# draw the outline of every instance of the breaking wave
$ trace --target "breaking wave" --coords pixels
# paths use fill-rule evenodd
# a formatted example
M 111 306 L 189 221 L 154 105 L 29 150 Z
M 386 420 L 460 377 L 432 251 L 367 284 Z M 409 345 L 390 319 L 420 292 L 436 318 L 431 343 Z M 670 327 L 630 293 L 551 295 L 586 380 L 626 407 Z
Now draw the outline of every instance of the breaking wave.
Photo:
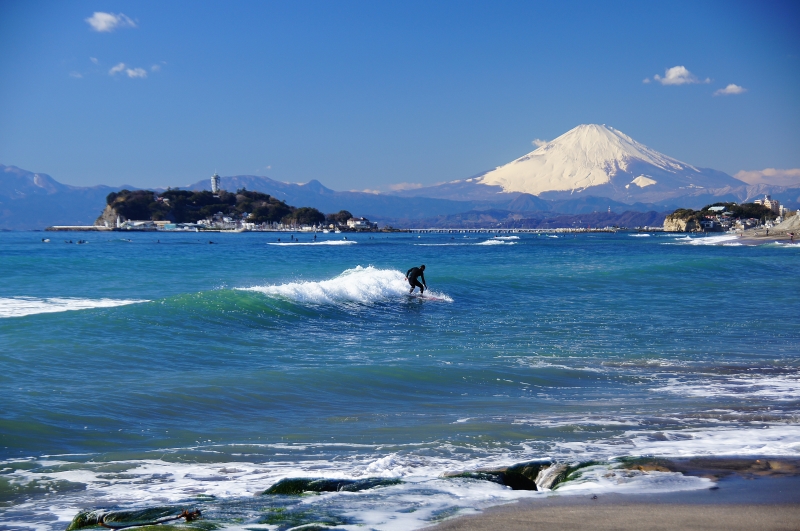
M 509 241 L 504 241 L 498 238 L 496 238 L 473 244 L 476 245 L 515 245 L 516 243 L 517 242 Z
M 108 308 L 138 303 L 149 302 L 148 300 L 111 299 L 105 298 L 99 299 L 67 298 L 8 297 L 10 298 L 0 298 L 0 318 L 20 317 L 39 314 L 99 308 Z
M 675 238 L 674 242 L 687 245 L 716 245 L 733 242 L 738 239 L 738 235 L 725 234 L 717 236 L 693 237 L 688 236 Z
M 346 302 L 373 303 L 404 296 L 408 293 L 409 285 L 402 272 L 396 270 L 357 266 L 356 268 L 346 270 L 330 280 L 294 282 L 269 286 L 257 286 L 237 289 L 262 293 L 270 296 L 279 297 L 302 303 L 329 304 Z M 448 302 L 452 302 L 451 298 L 445 294 L 428 290 L 430 295 Z

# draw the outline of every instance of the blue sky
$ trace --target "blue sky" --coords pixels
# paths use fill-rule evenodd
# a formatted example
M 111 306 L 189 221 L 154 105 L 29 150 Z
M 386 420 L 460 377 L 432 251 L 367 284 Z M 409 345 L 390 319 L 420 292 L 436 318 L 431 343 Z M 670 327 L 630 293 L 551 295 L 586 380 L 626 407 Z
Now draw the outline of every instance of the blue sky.
M 221 175 L 256 174 L 294 183 L 316 179 L 336 190 L 386 189 L 391 183 L 433 183 L 468 177 L 514 159 L 534 149 L 533 140 L 553 138 L 582 123 L 606 123 L 657 150 L 691 164 L 727 171 L 800 168 L 800 2 L 639 2 L 414 2 L 292 1 L 288 2 L 0 1 L 0 163 L 48 174 L 72 185 L 127 184 L 143 187 L 187 185 L 218 171 Z

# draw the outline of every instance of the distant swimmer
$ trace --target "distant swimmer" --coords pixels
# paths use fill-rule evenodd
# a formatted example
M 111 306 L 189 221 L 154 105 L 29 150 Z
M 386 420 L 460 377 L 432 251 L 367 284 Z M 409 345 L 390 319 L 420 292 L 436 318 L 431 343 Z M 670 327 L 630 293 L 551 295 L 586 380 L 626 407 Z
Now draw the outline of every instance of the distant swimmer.
M 422 266 L 412 268 L 408 270 L 405 276 L 409 283 L 411 287 L 411 289 L 409 293 L 413 293 L 415 288 L 418 287 L 420 288 L 420 295 L 422 295 L 427 287 L 424 275 L 425 265 L 420 265 Z M 422 283 L 418 280 L 421 278 Z

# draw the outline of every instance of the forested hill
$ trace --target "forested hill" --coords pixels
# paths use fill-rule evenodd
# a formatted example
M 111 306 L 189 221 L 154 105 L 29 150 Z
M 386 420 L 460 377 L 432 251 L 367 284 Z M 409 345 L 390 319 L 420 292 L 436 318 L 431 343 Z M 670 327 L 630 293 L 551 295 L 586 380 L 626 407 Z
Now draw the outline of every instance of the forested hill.
M 274 222 L 305 224 L 316 224 L 325 220 L 326 216 L 315 208 L 303 207 L 297 208 L 267 194 L 241 189 L 234 193 L 225 191 L 214 194 L 209 191 L 192 191 L 169 189 L 160 194 L 147 190 L 123 190 L 108 194 L 106 201 L 107 207 L 98 220 L 98 225 L 105 221 L 114 222 L 118 216 L 124 220 L 166 220 L 177 223 L 195 223 L 200 220 L 210 218 L 219 212 L 234 219 L 257 223 Z

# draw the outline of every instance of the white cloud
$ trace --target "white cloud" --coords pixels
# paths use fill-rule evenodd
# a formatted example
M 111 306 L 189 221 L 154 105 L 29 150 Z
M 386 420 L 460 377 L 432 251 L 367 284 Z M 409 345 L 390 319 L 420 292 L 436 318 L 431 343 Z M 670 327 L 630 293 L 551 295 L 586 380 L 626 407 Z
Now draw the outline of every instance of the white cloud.
M 92 16 L 84 20 L 91 26 L 94 31 L 101 32 L 111 32 L 120 27 L 137 27 L 136 23 L 128 17 L 121 13 L 117 14 L 101 12 L 94 12 Z
M 680 85 L 687 84 L 708 83 L 712 82 L 710 78 L 706 78 L 705 80 L 701 80 L 694 75 L 684 66 L 676 66 L 671 68 L 666 69 L 663 77 L 657 74 L 653 76 L 653 80 L 665 85 Z M 645 79 L 644 82 L 649 83 L 650 79 Z
M 744 88 L 735 84 L 729 84 L 723 89 L 719 89 L 713 93 L 714 96 L 725 95 L 731 95 L 742 94 L 748 90 Z
M 537 138 L 532 141 L 532 145 L 536 146 L 537 148 L 547 144 L 549 142 L 548 141 L 540 139 Z
M 76 71 L 73 71 L 69 73 L 69 75 L 70 77 L 78 79 L 82 78 L 83 76 L 82 74 Z
M 126 65 L 124 63 L 120 63 L 110 69 L 109 71 L 109 75 L 113 76 L 116 74 L 121 72 L 125 70 Z
M 652 81 L 648 78 L 645 78 L 643 81 L 643 83 L 648 84 Z
M 113 67 L 109 71 L 109 75 L 113 76 L 119 73 L 123 72 L 130 78 L 147 78 L 147 71 L 142 68 L 127 68 L 126 63 L 119 63 Z
M 767 168 L 763 170 L 747 171 L 740 171 L 734 175 L 734 177 L 749 184 L 768 184 L 782 186 L 800 186 L 800 169 L 781 169 Z
M 398 191 L 416 189 L 424 187 L 419 183 L 399 183 L 393 184 L 388 186 L 389 189 L 393 191 Z
M 147 78 L 147 71 L 142 68 L 136 68 L 130 69 L 130 68 L 125 71 L 129 78 Z
M 151 66 L 151 71 L 156 72 L 160 70 L 161 68 L 161 66 L 157 64 L 155 64 Z
M 89 57 L 90 61 L 96 65 L 100 64 L 99 63 L 98 59 L 94 57 Z

